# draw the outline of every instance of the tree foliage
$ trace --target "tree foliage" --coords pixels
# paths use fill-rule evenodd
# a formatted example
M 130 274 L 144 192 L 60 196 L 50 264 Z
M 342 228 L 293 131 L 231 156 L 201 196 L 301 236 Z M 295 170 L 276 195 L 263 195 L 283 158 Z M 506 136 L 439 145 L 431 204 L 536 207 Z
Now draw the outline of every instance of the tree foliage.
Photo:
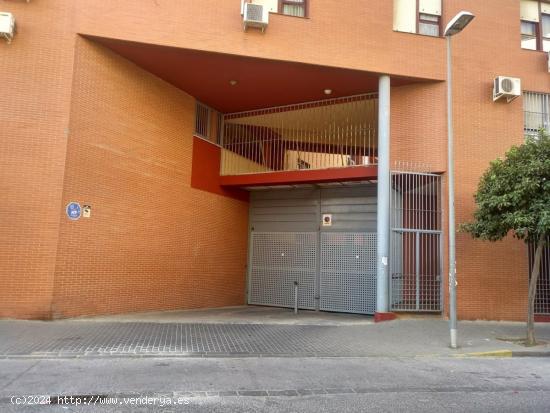
M 535 138 L 529 136 L 524 144 L 512 147 L 506 154 L 504 158 L 493 161 L 488 169 L 481 178 L 475 198 L 476 208 L 473 222 L 462 225 L 461 229 L 470 233 L 473 237 L 493 241 L 503 239 L 511 230 L 514 236 L 527 242 L 537 242 L 543 234 L 550 234 L 550 136 L 543 131 Z
M 538 279 L 540 274 L 542 252 L 547 238 L 550 234 L 550 136 L 542 129 L 536 138 L 528 137 L 524 144 L 512 147 L 506 154 L 504 158 L 493 161 L 481 179 L 475 196 L 476 208 L 473 222 L 462 225 L 461 229 L 470 233 L 473 237 L 493 241 L 501 240 L 511 232 L 516 237 L 536 246 L 529 283 L 528 296 L 526 345 L 536 345 L 534 329 L 534 306 Z

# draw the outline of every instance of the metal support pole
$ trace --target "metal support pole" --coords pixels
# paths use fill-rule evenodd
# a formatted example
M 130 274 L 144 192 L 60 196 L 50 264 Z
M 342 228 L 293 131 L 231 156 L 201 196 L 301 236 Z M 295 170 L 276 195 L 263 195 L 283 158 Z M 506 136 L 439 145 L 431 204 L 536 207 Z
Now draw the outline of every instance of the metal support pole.
M 420 252 L 421 248 L 420 243 L 421 241 L 420 232 L 416 232 L 415 239 L 415 278 L 416 292 L 415 290 L 416 300 L 415 307 L 418 312 L 420 309 L 420 259 L 421 261 Z
M 448 216 L 449 221 L 448 225 L 449 249 L 449 303 L 450 345 L 452 349 L 457 349 L 457 319 L 456 308 L 457 304 L 456 297 L 456 248 L 455 239 L 456 235 L 455 226 L 455 200 L 454 177 L 454 152 L 453 147 L 454 143 L 453 122 L 452 80 L 452 60 L 451 37 L 449 34 L 447 37 L 447 117 L 448 122 L 447 126 L 448 134 L 448 208 L 449 209 Z
M 378 170 L 377 193 L 377 288 L 376 311 L 380 313 L 389 312 L 389 269 L 390 219 L 390 104 L 390 78 L 387 74 L 379 77 L 379 103 L 378 126 L 379 130 L 378 143 Z
M 295 297 L 294 304 L 294 314 L 298 314 L 298 283 L 299 282 L 295 281 L 294 282 Z

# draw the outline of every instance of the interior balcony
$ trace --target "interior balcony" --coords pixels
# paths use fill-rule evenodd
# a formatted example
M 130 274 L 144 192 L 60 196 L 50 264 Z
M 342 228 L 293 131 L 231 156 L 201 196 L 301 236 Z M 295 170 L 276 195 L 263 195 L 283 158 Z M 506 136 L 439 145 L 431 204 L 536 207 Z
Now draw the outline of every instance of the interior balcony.
M 352 96 L 229 114 L 223 116 L 220 139 L 222 148 L 220 171 L 221 185 L 236 186 L 277 185 L 316 182 L 365 180 L 376 178 L 377 168 L 377 129 L 378 101 L 376 92 Z
M 364 70 L 314 65 L 304 63 L 186 49 L 100 37 L 85 36 L 90 40 L 104 46 L 185 92 L 197 100 L 195 136 L 201 137 L 193 148 L 193 164 L 192 185 L 225 194 L 225 189 L 340 182 L 374 181 L 378 179 L 379 168 L 389 169 L 389 151 L 386 155 L 380 136 L 389 139 L 390 81 L 391 76 L 391 88 L 432 81 L 436 79 L 413 78 L 391 74 L 385 75 L 369 71 L 367 66 Z M 381 94 L 379 81 L 387 77 L 387 88 Z M 385 120 L 379 125 L 380 115 Z M 199 112 L 205 108 L 205 117 Z

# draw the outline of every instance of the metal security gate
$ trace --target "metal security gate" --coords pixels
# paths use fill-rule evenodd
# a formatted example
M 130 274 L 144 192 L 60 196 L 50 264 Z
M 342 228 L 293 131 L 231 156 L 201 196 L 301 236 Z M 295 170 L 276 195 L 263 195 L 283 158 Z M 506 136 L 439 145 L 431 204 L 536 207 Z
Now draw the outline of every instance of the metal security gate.
M 372 314 L 375 312 L 376 292 L 376 233 L 321 233 L 320 310 L 343 312 Z
M 295 287 L 294 282 L 298 282 L 298 307 L 306 309 L 315 309 L 315 292 L 318 243 L 317 233 L 307 233 L 291 232 L 287 233 L 271 232 L 256 233 L 252 232 L 251 236 L 252 254 L 252 262 L 250 276 L 250 303 L 286 307 L 294 306 Z
M 535 314 L 540 315 L 550 315 L 550 237 L 549 237 L 541 258 L 541 265 L 539 277 L 537 284 L 537 290 L 535 300 Z M 529 246 L 529 276 L 531 273 L 536 247 L 535 243 L 531 243 Z
M 391 308 L 395 311 L 407 311 L 438 312 L 442 309 L 441 299 L 442 295 L 442 241 L 441 220 L 442 216 L 441 203 L 441 176 L 436 174 L 399 171 L 391 174 L 392 189 L 391 204 L 390 272 L 391 276 L 390 290 L 391 296 Z
M 258 191 L 251 194 L 249 264 L 249 304 L 293 307 L 295 298 L 294 283 L 298 282 L 298 308 L 370 314 L 375 312 L 376 288 L 376 189 L 374 184 L 348 187 Z M 323 225 L 322 220 L 330 216 L 330 222 Z

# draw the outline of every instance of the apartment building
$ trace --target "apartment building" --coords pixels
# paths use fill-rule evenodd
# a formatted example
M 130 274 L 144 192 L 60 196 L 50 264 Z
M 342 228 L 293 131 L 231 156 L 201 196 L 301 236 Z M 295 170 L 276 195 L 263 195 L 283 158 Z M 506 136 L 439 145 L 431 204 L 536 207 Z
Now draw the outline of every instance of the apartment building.
M 141 0 L 0 0 L 0 76 L 3 94 L 0 103 L 0 170 L 2 194 L 0 202 L 0 317 L 47 319 L 88 315 L 256 304 L 327 311 L 375 314 L 380 321 L 403 312 L 446 314 L 448 300 L 447 73 L 445 26 L 461 9 L 476 15 L 471 25 L 452 38 L 456 223 L 471 219 L 478 180 L 490 162 L 549 122 L 550 3 L 543 1 L 495 0 L 251 0 Z M 511 238 L 499 243 L 479 242 L 462 233 L 457 234 L 458 318 L 463 319 L 524 320 L 527 304 L 529 254 L 525 244 Z M 540 319 L 550 316 L 549 252 L 536 303 Z

